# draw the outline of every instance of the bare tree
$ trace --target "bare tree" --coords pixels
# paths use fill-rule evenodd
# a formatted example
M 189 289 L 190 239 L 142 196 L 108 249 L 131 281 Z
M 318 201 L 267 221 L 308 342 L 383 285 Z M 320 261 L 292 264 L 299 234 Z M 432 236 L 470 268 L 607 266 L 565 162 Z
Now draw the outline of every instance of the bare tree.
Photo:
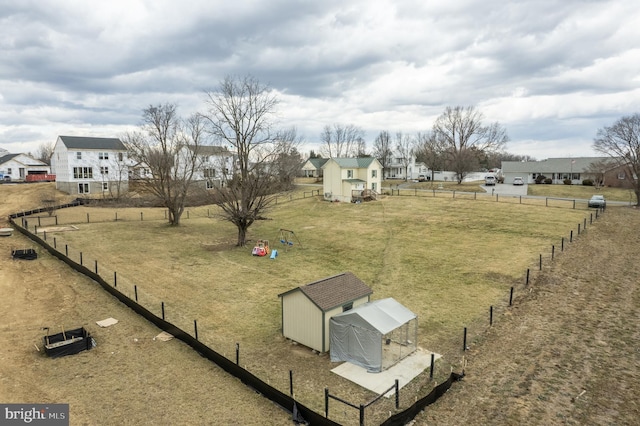
M 303 138 L 297 134 L 297 130 L 294 126 L 290 128 L 282 131 L 280 131 L 276 139 L 276 157 L 274 160 L 274 174 L 282 185 L 282 189 L 289 189 L 293 187 L 295 178 L 300 174 L 303 161 L 302 157 L 297 148 L 303 143 Z
M 194 179 L 194 174 L 201 167 L 198 152 L 206 139 L 202 117 L 198 115 L 194 115 L 183 121 L 178 115 L 176 104 L 164 104 L 155 106 L 150 106 L 143 111 L 142 130 L 128 133 L 122 138 L 134 159 L 147 165 L 152 175 L 144 179 L 148 189 L 159 199 L 167 209 L 169 214 L 168 220 L 170 225 L 178 226 L 185 207 L 186 199 Z
M 410 135 L 406 135 L 401 132 L 396 133 L 395 149 L 398 154 L 400 162 L 404 169 L 405 181 L 408 179 L 408 167 L 412 164 L 414 145 L 414 141 Z
M 51 157 L 53 153 L 54 148 L 54 144 L 50 142 L 47 142 L 40 144 L 38 148 L 33 157 L 42 162 L 48 165 L 52 164 L 51 163 Z
M 610 160 L 598 160 L 590 163 L 587 169 L 589 173 L 593 174 L 594 178 L 594 182 L 593 183 L 595 188 L 598 189 L 602 187 L 606 184 L 605 180 L 606 176 L 606 172 L 616 167 L 616 163 Z
M 321 146 L 320 151 L 322 155 L 328 158 L 336 158 L 356 156 L 358 147 L 360 140 L 364 141 L 363 137 L 364 133 L 362 129 L 352 124 L 344 125 L 335 122 L 332 126 L 326 125 L 323 129 L 320 137 L 321 141 Z
M 392 141 L 391 135 L 388 131 L 384 130 L 378 134 L 374 141 L 373 148 L 373 156 L 379 161 L 382 166 L 383 170 L 383 176 L 386 176 L 385 173 L 389 167 L 390 162 L 391 163 L 393 154 Z
M 506 144 L 508 137 L 505 129 L 497 121 L 487 126 L 482 123 L 483 117 L 482 113 L 472 106 L 466 107 L 456 106 L 455 108 L 447 107 L 443 113 L 436 121 L 433 126 L 434 137 L 437 138 L 447 156 L 449 168 L 456 172 L 458 184 L 462 182 L 467 173 L 473 170 L 468 168 L 474 166 L 472 159 L 473 155 L 501 150 Z
M 217 193 L 219 204 L 223 211 L 222 217 L 235 225 L 238 229 L 237 246 L 245 246 L 248 229 L 255 221 L 259 220 L 275 199 L 274 193 L 279 188 L 277 180 L 272 177 L 273 162 L 282 151 L 282 140 L 279 141 L 279 134 L 273 130 L 276 108 L 278 101 L 272 90 L 251 76 L 239 77 L 226 76 L 217 89 L 206 93 L 207 110 L 203 115 L 208 124 L 208 131 L 219 141 L 225 142 L 235 148 L 237 168 L 225 187 Z
M 446 166 L 446 160 L 445 151 L 441 144 L 435 136 L 433 132 L 418 132 L 416 136 L 416 148 L 415 146 L 416 161 L 424 162 L 431 171 L 431 181 L 433 182 L 435 170 L 444 170 Z
M 615 165 L 621 168 L 632 184 L 632 188 L 636 196 L 636 205 L 640 206 L 640 163 L 640 113 L 636 113 L 631 115 L 620 118 L 611 126 L 606 126 L 598 131 L 593 146 L 595 150 L 610 157 Z

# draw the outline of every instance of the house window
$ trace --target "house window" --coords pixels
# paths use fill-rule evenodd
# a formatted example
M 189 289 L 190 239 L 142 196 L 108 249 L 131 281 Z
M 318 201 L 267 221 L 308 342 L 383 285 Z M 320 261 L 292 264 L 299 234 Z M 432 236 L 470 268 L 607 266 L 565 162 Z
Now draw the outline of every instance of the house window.
M 7 174 L 11 175 L 12 173 L 12 168 L 7 168 Z
M 76 158 L 78 159 L 82 159 L 82 153 L 80 152 L 76 152 Z
M 89 193 L 89 184 L 87 183 L 79 183 L 78 186 L 78 193 L 80 194 Z
M 119 161 L 123 161 L 124 156 L 122 152 L 121 152 L 119 153 L 118 154 L 118 159 Z
M 214 188 L 214 184 L 213 181 L 209 180 L 207 180 L 206 183 L 206 189 L 212 189 Z
M 211 178 L 215 177 L 215 169 L 209 168 L 205 169 L 204 170 L 204 177 L 207 178 Z
M 620 180 L 624 180 L 626 176 L 625 173 L 626 172 L 619 172 L 617 176 L 618 179 Z
M 377 170 L 372 170 L 372 176 L 370 177 L 375 178 L 377 177 Z
M 373 182 L 371 185 L 371 188 L 372 190 L 377 192 L 377 183 Z
M 108 160 L 108 152 L 99 152 L 99 154 L 98 155 L 100 160 Z
M 73 169 L 73 173 L 74 179 L 84 179 L 93 178 L 92 168 L 90 167 L 74 167 Z
M 347 170 L 347 178 L 353 178 L 353 170 Z
M 353 302 L 346 304 L 342 306 L 343 312 L 350 310 L 353 308 Z
M 107 175 L 108 173 L 108 167 L 104 166 L 101 166 L 100 169 L 100 173 L 103 175 Z
M 103 182 L 102 185 L 102 191 L 104 192 L 108 191 L 109 187 L 108 189 L 108 182 Z

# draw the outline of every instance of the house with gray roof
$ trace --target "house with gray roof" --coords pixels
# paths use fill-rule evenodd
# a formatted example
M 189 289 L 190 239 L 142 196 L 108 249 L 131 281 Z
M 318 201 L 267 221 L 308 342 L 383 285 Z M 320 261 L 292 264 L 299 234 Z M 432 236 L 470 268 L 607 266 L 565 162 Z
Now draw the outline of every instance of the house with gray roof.
M 364 157 L 360 158 L 329 158 L 322 167 L 324 176 L 323 181 L 323 185 L 324 199 L 330 201 L 350 202 L 376 199 L 378 194 L 381 189 L 382 175 L 382 167 L 379 161 L 373 157 Z
M 0 179 L 6 181 L 25 181 L 29 175 L 50 175 L 50 166 L 43 162 L 34 158 L 29 155 L 20 153 L 18 154 L 11 154 L 7 153 L 0 156 Z
M 573 158 L 551 158 L 540 161 L 528 161 L 524 162 L 512 161 L 502 161 L 502 172 L 505 184 L 512 184 L 515 177 L 522 177 L 525 183 L 535 183 L 537 178 L 540 176 L 551 179 L 553 184 L 563 184 L 565 179 L 570 179 L 573 184 L 582 184 L 582 180 L 589 179 L 594 180 L 598 178 L 598 171 L 594 170 L 594 164 L 602 164 L 612 160 L 608 157 L 577 157 Z
M 278 295 L 281 300 L 282 326 L 282 332 L 284 337 L 304 345 L 321 353 L 328 352 L 330 339 L 329 320 L 334 316 L 370 301 L 370 296 L 374 291 L 351 272 L 345 272 L 300 286 Z
M 117 197 L 128 191 L 128 183 L 129 165 L 126 146 L 117 138 L 80 137 L 76 136 L 59 136 L 56 141 L 51 159 L 51 168 L 56 177 L 56 188 L 70 194 L 93 194 L 103 196 L 107 195 Z
M 305 177 L 312 177 L 319 178 L 323 177 L 323 173 L 322 166 L 326 163 L 328 159 L 324 158 L 310 158 L 302 165 L 302 171 Z

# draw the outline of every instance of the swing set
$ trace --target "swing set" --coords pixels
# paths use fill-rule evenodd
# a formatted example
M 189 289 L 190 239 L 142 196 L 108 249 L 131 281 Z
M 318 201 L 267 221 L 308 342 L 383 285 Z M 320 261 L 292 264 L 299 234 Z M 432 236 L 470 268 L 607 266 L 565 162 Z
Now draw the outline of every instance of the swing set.
M 279 233 L 279 242 L 285 246 L 285 250 L 290 247 L 294 246 L 294 242 L 300 245 L 300 248 L 302 248 L 302 244 L 297 236 L 294 231 L 280 228 Z

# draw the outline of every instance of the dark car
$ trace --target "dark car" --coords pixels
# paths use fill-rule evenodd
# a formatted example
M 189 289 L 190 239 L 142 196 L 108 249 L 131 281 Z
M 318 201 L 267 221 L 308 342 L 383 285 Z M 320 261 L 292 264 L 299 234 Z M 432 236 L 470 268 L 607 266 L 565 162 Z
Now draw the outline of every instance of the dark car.
M 588 202 L 588 207 L 601 208 L 607 207 L 606 206 L 606 201 L 604 196 L 602 195 L 593 195 L 589 201 Z

